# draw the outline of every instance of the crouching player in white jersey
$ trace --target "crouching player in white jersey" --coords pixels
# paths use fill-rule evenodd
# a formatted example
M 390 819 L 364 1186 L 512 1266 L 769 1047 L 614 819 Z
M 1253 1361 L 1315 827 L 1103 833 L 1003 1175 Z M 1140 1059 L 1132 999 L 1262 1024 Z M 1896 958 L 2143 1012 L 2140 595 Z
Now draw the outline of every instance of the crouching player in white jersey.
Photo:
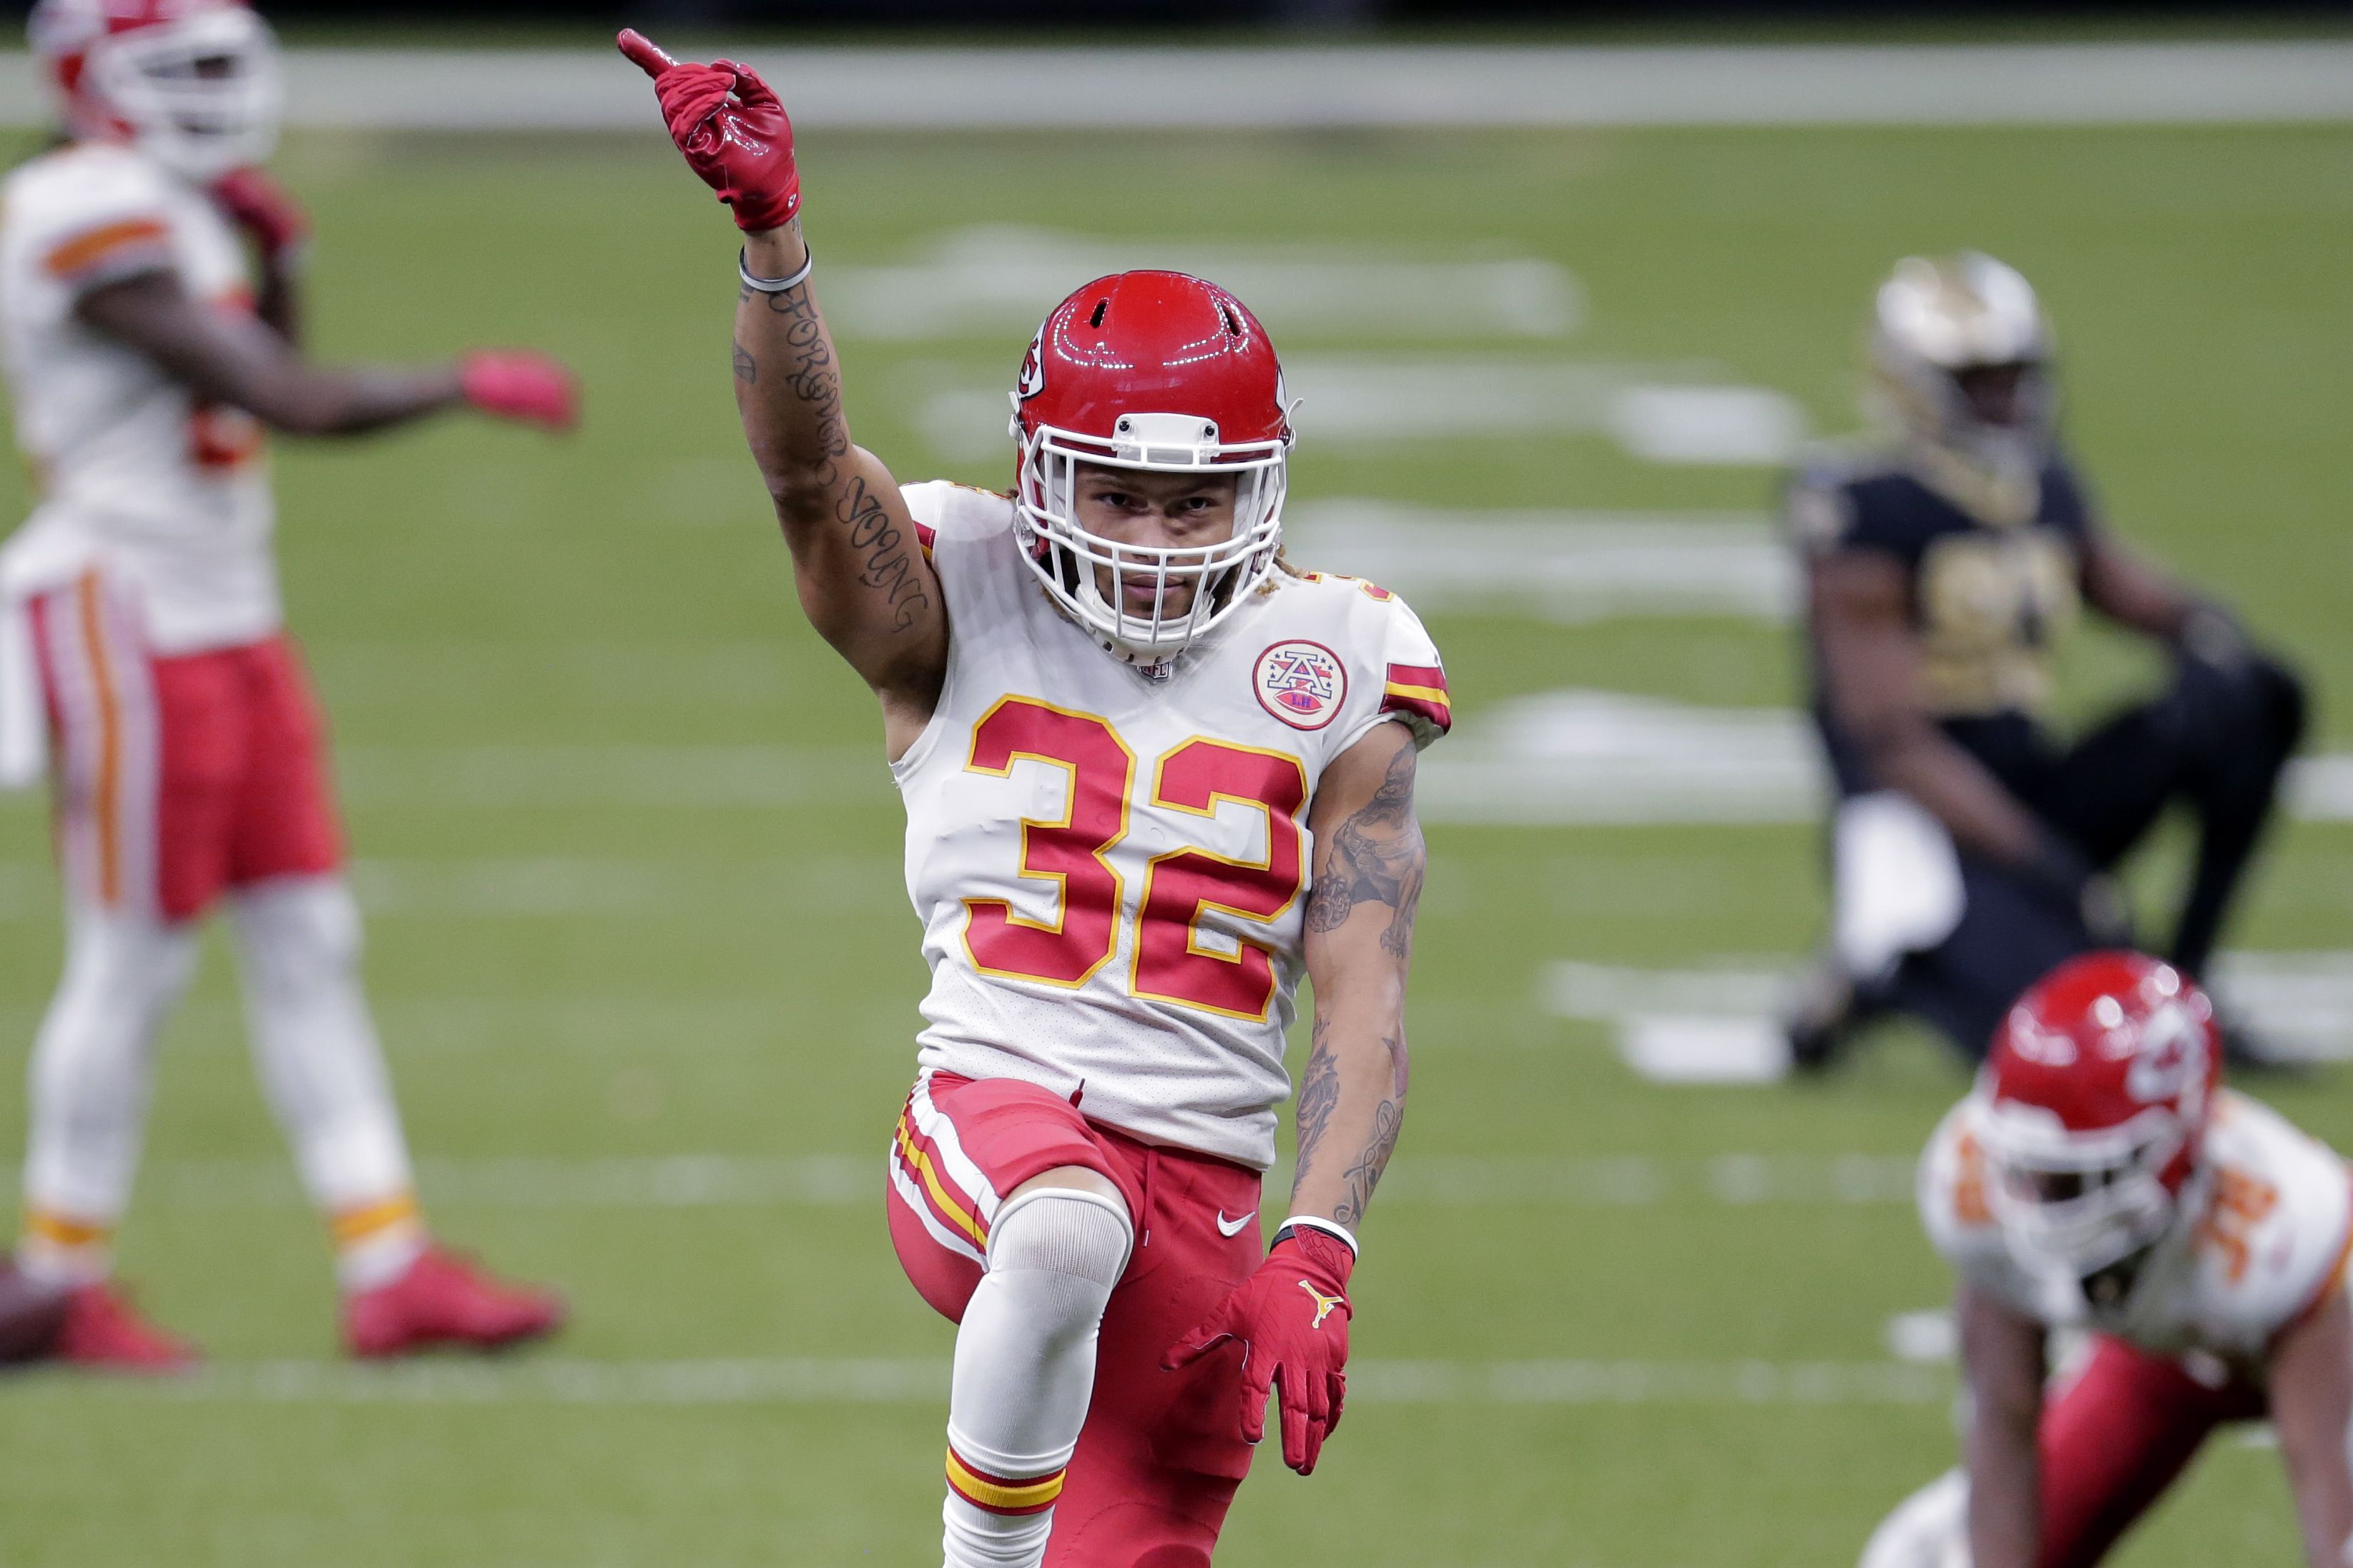
M 2171 967 L 2137 954 L 2105 952 L 2073 959 L 2027 993 L 2003 1023 L 1978 1088 L 1941 1124 L 1924 1158 L 1919 1195 L 1928 1234 L 1960 1275 L 1956 1301 L 1970 1406 L 1964 1466 L 1907 1500 L 1877 1531 L 1862 1559 L 1869 1568 L 2089 1568 L 2164 1492 L 2218 1425 L 2268 1416 L 2275 1426 L 2310 1568 L 2343 1568 L 2353 1560 L 2353 1479 L 2347 1447 L 2353 1419 L 2353 1321 L 2345 1277 L 2353 1237 L 2353 1185 L 2341 1158 L 2260 1104 L 2218 1088 L 2220 1047 L 2208 998 Z M 2087 1359 L 2045 1394 L 2046 1342 L 2062 1327 L 2089 1331 Z
M 909 824 L 906 870 L 932 973 L 918 1075 L 889 1154 L 891 1235 L 917 1290 L 959 1326 L 949 1407 L 944 1552 L 950 1568 L 1204 1568 L 1276 1395 L 1284 1461 L 1306 1474 L 1341 1413 L 1356 1229 L 1397 1139 L 1408 1085 L 1403 997 L 1424 852 L 1411 802 L 1417 753 L 1450 719 L 1437 652 L 1403 603 L 1359 581 L 1293 573 L 1277 560 L 1289 429 L 1277 360 L 1259 323 L 1226 291 L 1174 272 L 1131 272 L 1090 282 L 1051 311 L 1022 366 L 1016 393 L 1017 489 L 1008 497 L 938 482 L 901 488 L 845 429 L 837 358 L 810 286 L 788 124 L 773 92 L 741 67 L 678 65 L 632 32 L 622 48 L 652 75 L 670 134 L 746 231 L 733 361 L 744 426 L 776 503 L 806 612 L 877 693 Z M 1261 1177 L 1272 1163 L 1285 1031 L 1303 970 L 1314 984 L 1314 1043 L 1297 1107 L 1298 1173 L 1288 1217 L 1261 1259 Z
M 184 1363 L 190 1347 L 142 1321 L 109 1283 L 110 1241 L 132 1189 L 158 1031 L 191 973 L 202 916 L 224 900 L 234 921 L 257 1063 L 311 1198 L 327 1215 L 337 1247 L 348 1348 L 371 1356 L 436 1342 L 491 1345 L 549 1330 L 560 1313 L 552 1297 L 501 1286 L 431 1244 L 418 1216 L 402 1130 L 357 980 L 359 923 L 347 887 L 320 723 L 296 651 L 281 632 L 263 429 L 349 436 L 459 405 L 553 427 L 574 422 L 570 376 L 538 355 L 499 353 L 419 370 L 340 370 L 308 364 L 294 347 L 302 214 L 257 167 L 276 135 L 276 57 L 268 30 L 241 0 L 41 0 L 31 18 L 33 49 L 62 101 L 66 138 L 9 175 L 0 213 L 0 319 L 20 438 L 35 468 L 40 504 L 0 554 L 0 773 L 31 784 L 54 732 L 57 835 L 69 905 L 66 972 L 32 1056 L 25 1233 L 13 1266 L 0 1266 L 0 1356 L 161 1369 Z M 259 289 L 248 282 L 248 243 L 260 260 Z

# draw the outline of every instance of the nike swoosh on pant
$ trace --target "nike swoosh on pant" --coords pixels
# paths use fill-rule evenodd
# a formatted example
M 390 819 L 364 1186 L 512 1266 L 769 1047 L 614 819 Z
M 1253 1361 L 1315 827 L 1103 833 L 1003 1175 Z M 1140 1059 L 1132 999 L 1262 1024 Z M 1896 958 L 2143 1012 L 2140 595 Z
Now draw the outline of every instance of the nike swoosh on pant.
M 1223 1211 L 1219 1210 L 1217 1215 L 1217 1226 L 1222 1236 L 1230 1237 L 1238 1234 L 1256 1215 L 1257 1211 L 1250 1211 L 1229 1222 Z

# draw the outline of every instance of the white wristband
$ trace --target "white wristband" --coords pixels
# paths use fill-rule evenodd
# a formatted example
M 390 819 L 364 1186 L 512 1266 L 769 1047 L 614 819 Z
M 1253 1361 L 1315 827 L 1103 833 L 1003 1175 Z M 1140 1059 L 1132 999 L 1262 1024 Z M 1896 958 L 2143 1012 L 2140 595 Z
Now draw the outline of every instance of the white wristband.
M 1282 1230 L 1296 1230 L 1303 1227 L 1319 1231 L 1335 1237 L 1346 1246 L 1352 1256 L 1360 1256 L 1360 1248 L 1356 1239 L 1347 1228 L 1330 1219 L 1313 1215 L 1294 1215 L 1285 1219 L 1278 1229 L 1278 1240 Z
M 739 275 L 744 286 L 756 291 L 774 295 L 787 292 L 806 282 L 812 273 L 814 262 L 813 250 L 805 249 L 804 265 L 786 279 L 772 279 L 757 277 L 749 271 L 746 253 L 739 247 Z

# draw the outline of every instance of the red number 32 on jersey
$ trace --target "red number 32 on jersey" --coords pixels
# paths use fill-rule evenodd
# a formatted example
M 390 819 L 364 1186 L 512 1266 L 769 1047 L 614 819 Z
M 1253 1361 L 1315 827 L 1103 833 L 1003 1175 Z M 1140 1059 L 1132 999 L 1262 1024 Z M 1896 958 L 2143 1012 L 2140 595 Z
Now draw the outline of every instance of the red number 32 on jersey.
M 1277 984 L 1271 954 L 1266 946 L 1242 939 L 1231 955 L 1199 945 L 1196 922 L 1209 909 L 1262 924 L 1282 918 L 1305 885 L 1304 836 L 1300 822 L 1308 790 L 1303 763 L 1285 754 L 1196 736 L 1159 757 L 1153 766 L 1152 805 L 1209 818 L 1222 802 L 1256 807 L 1266 815 L 1268 851 L 1264 861 L 1237 860 L 1192 847 L 1156 856 L 1148 863 L 1136 915 L 1129 989 L 1134 995 L 1254 1020 L 1266 1019 Z M 1069 776 L 1065 812 L 1058 821 L 1024 818 L 1019 875 L 1060 884 L 1059 908 L 1050 922 L 1025 919 L 1004 900 L 967 899 L 965 944 L 975 967 L 986 973 L 1068 987 L 1085 984 L 1116 952 L 1125 888 L 1109 853 L 1127 834 L 1137 760 L 1106 720 L 1015 696 L 1000 701 L 976 726 L 968 769 L 1003 777 L 1022 759 L 1060 767 Z

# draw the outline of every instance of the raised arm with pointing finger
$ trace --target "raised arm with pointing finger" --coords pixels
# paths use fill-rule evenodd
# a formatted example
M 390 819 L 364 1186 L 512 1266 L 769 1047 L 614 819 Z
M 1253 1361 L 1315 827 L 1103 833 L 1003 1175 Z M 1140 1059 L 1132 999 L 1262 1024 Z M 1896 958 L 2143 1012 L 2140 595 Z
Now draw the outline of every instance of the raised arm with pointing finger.
M 691 166 L 731 208 L 744 236 L 733 353 L 736 397 L 746 437 L 766 483 L 792 556 L 800 601 L 813 626 L 854 668 L 882 701 L 890 753 L 898 757 L 927 721 L 946 671 L 947 626 L 944 602 L 897 484 L 880 459 L 852 443 L 844 414 L 839 359 L 811 284 L 812 262 L 799 220 L 800 195 L 789 120 L 775 92 L 750 68 L 726 60 L 706 65 L 679 63 L 639 33 L 622 32 L 620 50 L 651 77 L 669 132 Z

